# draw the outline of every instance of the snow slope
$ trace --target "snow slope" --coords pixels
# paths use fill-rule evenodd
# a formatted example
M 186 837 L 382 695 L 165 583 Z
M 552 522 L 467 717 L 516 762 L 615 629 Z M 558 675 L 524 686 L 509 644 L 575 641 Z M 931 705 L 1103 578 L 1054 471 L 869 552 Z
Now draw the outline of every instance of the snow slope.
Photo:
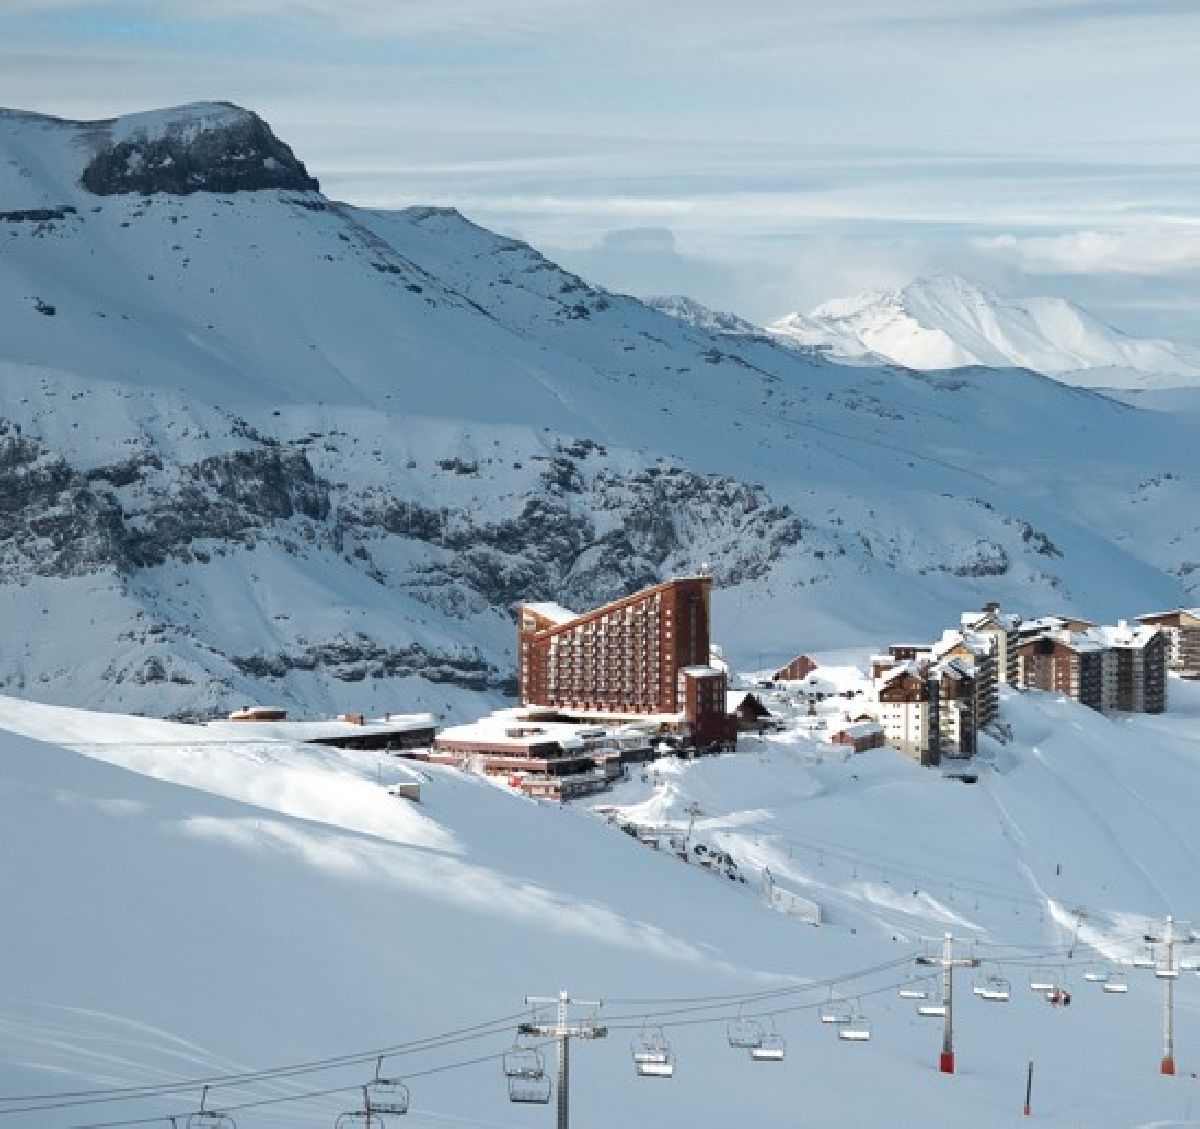
M 374 1051 L 394 1047 L 384 1071 L 407 1078 L 414 1098 L 407 1125 L 528 1125 L 531 1112 L 507 1104 L 499 1063 L 525 995 L 571 991 L 604 999 L 609 1038 L 575 1048 L 571 1081 L 575 1125 L 795 1124 L 797 1101 L 812 1124 L 1018 1125 L 1026 1061 L 1036 1061 L 1034 1109 L 1044 1124 L 1093 1127 L 1185 1124 L 1200 1045 L 1199 984 L 1189 972 L 1177 983 L 1179 1079 L 1158 1076 L 1160 986 L 1149 972 L 1132 972 L 1128 996 L 1106 996 L 1080 976 L 1099 953 L 1128 960 L 1149 917 L 1194 911 L 1196 854 L 1188 832 L 1200 755 L 1198 687 L 1173 682 L 1171 714 L 1111 720 L 1045 694 L 1006 696 L 1002 707 L 1016 740 L 986 747 L 974 788 L 944 778 L 884 749 L 842 760 L 797 734 L 747 741 L 742 753 L 690 763 L 656 762 L 615 797 L 624 815 L 683 829 L 687 802 L 701 803 L 695 839 L 731 851 L 751 884 L 732 883 L 644 846 L 584 808 L 537 804 L 451 770 L 429 769 L 420 808 L 386 796 L 387 771 L 369 754 L 205 740 L 198 728 L 0 700 L 0 826 L 4 826 L 5 961 L 0 962 L 0 1121 L 25 1129 L 48 1129 L 188 1114 L 200 1101 L 198 1080 L 353 1055 L 356 1062 L 213 1088 L 208 1107 L 232 1108 L 241 1128 L 328 1126 L 375 1070 Z M 1004 1006 L 979 1003 L 959 979 L 957 1076 L 936 1073 L 941 1028 L 895 994 L 923 937 L 949 930 L 976 940 L 976 951 L 1011 980 L 1014 999 Z M 725 1022 L 744 1009 L 773 1015 L 789 1046 L 784 1064 L 752 1064 L 725 1043 Z M 664 1023 L 679 1063 L 674 1081 L 635 1079 L 628 1045 L 647 1021 Z M 814 1016 L 830 978 L 874 1023 L 870 1044 L 843 1044 Z M 821 902 L 827 922 L 814 930 L 766 907 L 753 880 L 764 862 L 782 883 Z M 1073 1007 L 1055 1011 L 1026 987 L 1052 954 L 1071 980 Z M 173 1092 L 78 1105 L 38 1096 L 155 1084 Z M 497 1020 L 460 1041 L 413 1042 Z M 331 1089 L 345 1091 L 286 1103 L 240 1106 Z
M 262 700 L 305 713 L 431 710 L 454 720 L 512 692 L 514 603 L 545 598 L 581 608 L 708 562 L 719 584 L 715 631 L 736 664 L 765 666 L 805 648 L 862 645 L 933 629 L 990 598 L 1032 613 L 1053 608 L 1101 619 L 1188 601 L 1200 573 L 1200 457 L 1187 424 L 1166 413 L 1133 410 L 1028 373 L 919 373 L 832 365 L 759 337 L 714 336 L 566 273 L 525 244 L 490 233 L 445 208 L 366 212 L 325 199 L 287 148 L 244 111 L 206 104 L 115 123 L 72 123 L 12 112 L 0 115 L 0 548 L 0 688 L 46 701 L 195 717 Z M 106 191 L 136 174 L 163 191 Z M 91 168 L 103 169 L 100 195 L 79 183 Z M 294 187 L 251 187 L 283 172 Z
M 895 362 L 921 371 L 976 365 L 1029 368 L 1082 387 L 1138 389 L 1200 384 L 1200 352 L 1162 340 L 1131 338 L 1107 326 L 1067 300 L 1053 297 L 1006 298 L 985 290 L 956 275 L 920 278 L 897 290 L 868 292 L 859 296 L 825 302 L 807 315 L 793 312 L 767 327 L 782 339 L 816 349 L 833 358 L 858 363 Z

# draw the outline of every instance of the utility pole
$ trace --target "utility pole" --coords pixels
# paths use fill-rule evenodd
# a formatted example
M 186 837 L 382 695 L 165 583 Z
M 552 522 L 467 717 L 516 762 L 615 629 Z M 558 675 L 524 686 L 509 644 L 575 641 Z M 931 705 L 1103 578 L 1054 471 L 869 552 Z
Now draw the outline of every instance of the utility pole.
M 1180 970 L 1175 958 L 1176 946 L 1193 944 L 1198 939 L 1188 923 L 1175 921 L 1173 916 L 1168 916 L 1163 927 L 1154 933 L 1147 933 L 1144 938 L 1148 944 L 1165 946 L 1165 963 L 1155 963 L 1155 975 L 1164 983 L 1163 1048 L 1160 1071 L 1164 1075 L 1174 1075 L 1176 1071 L 1174 1055 L 1174 985 L 1179 976 Z
M 980 960 L 968 954 L 956 955 L 954 947 L 954 938 L 948 931 L 943 938 L 941 956 L 925 954 L 916 958 L 916 964 L 941 967 L 943 971 L 943 1000 L 945 1007 L 943 1045 L 939 1063 L 940 1073 L 955 1074 L 955 1059 L 953 1039 L 953 972 L 956 967 L 979 967 Z
M 596 1010 L 602 1006 L 600 1001 L 574 1000 L 564 988 L 557 997 L 525 997 L 526 1004 L 534 1007 L 554 1005 L 556 1009 L 555 1022 L 539 1022 L 536 1017 L 519 1025 L 518 1029 L 521 1034 L 555 1038 L 557 1046 L 557 1116 L 556 1129 L 569 1129 L 569 1052 L 571 1038 L 594 1039 L 607 1037 L 607 1028 L 591 1017 L 571 1022 L 569 1012 L 571 1005 Z

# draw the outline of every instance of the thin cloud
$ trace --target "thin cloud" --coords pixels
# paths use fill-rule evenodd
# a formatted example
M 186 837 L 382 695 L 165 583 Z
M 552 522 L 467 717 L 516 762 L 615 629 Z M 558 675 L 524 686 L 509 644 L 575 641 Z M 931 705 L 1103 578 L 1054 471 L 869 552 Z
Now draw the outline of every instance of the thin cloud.
M 973 244 L 977 248 L 1012 260 L 1027 272 L 1035 274 L 1096 274 L 1163 275 L 1200 270 L 1200 224 L 1193 223 L 1138 230 L 1110 231 L 1084 230 L 1049 236 L 1019 237 L 1009 234 L 974 239 Z

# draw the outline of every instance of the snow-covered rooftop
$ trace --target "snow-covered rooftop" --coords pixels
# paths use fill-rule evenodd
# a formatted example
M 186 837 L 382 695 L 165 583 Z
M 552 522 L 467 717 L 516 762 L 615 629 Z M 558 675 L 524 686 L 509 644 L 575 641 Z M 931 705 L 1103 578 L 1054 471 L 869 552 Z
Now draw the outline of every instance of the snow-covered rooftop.
M 563 624 L 580 617 L 579 614 L 554 602 L 535 602 L 522 605 L 528 610 L 556 624 Z

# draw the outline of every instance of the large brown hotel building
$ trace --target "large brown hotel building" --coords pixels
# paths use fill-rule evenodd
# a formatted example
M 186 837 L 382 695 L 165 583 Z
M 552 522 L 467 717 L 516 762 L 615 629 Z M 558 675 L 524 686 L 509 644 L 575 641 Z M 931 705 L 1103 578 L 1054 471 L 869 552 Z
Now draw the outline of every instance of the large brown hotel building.
M 519 699 L 522 705 L 552 707 L 568 713 L 614 718 L 630 715 L 671 715 L 679 717 L 696 746 L 731 743 L 736 729 L 725 711 L 727 682 L 724 672 L 709 666 L 711 577 L 697 576 L 670 580 L 580 615 L 553 604 L 529 603 L 518 609 Z

